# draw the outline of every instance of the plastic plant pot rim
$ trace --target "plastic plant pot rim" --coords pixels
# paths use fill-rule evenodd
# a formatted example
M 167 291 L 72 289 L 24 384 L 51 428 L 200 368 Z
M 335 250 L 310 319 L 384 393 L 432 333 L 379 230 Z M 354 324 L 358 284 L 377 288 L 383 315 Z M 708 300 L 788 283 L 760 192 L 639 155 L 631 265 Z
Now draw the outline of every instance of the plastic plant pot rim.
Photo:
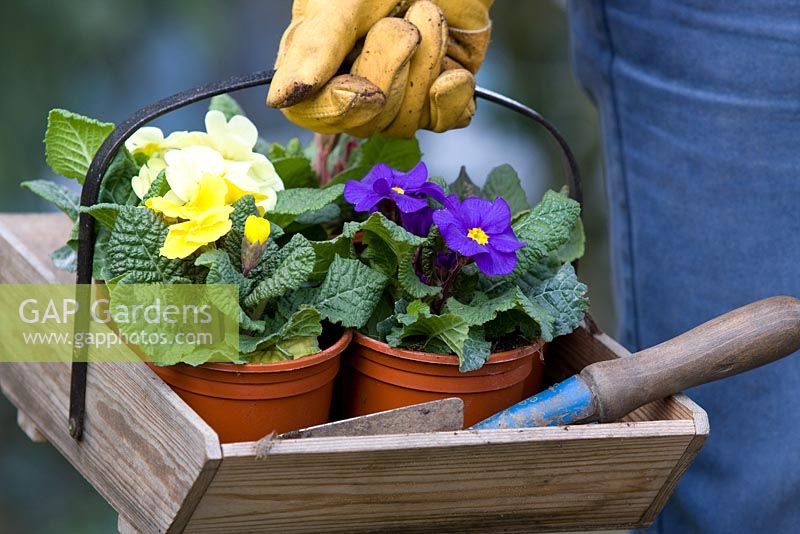
M 431 353 L 400 348 L 394 348 L 385 343 L 355 331 L 353 338 L 354 343 L 385 354 L 412 361 L 458 367 L 459 363 L 458 356 Z M 492 353 L 485 365 L 504 363 L 524 358 L 541 350 L 545 344 L 544 340 L 538 339 L 528 345 L 507 351 Z
M 250 363 L 246 364 L 224 363 L 207 363 L 200 366 L 214 371 L 239 374 L 256 373 L 265 373 L 288 372 L 316 365 L 333 358 L 340 354 L 350 343 L 353 337 L 353 332 L 349 329 L 344 331 L 342 335 L 337 342 L 316 354 L 301 357 L 297 359 L 272 363 Z

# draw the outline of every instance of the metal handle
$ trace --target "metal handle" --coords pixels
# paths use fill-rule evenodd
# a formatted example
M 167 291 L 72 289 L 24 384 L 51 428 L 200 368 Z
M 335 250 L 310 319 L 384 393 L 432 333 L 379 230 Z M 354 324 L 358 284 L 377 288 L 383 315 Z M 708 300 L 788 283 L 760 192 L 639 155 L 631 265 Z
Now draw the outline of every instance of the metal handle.
M 275 70 L 258 72 L 211 83 L 170 96 L 141 109 L 115 128 L 96 153 L 90 165 L 81 194 L 81 206 L 88 207 L 97 203 L 101 182 L 117 151 L 134 132 L 147 123 L 170 112 L 217 95 L 268 84 L 272 81 Z M 567 181 L 570 197 L 583 204 L 582 184 L 578 166 L 573 153 L 565 139 L 557 129 L 539 113 L 517 101 L 493 91 L 478 87 L 475 91 L 475 96 L 514 111 L 543 126 L 557 144 L 567 168 Z M 81 440 L 85 415 L 85 397 L 88 369 L 86 358 L 87 347 L 74 349 L 71 375 L 69 421 L 69 432 L 74 439 Z M 88 213 L 81 213 L 79 217 L 79 230 L 77 280 L 78 286 L 92 283 L 95 221 Z M 80 305 L 76 322 L 76 331 L 88 325 L 88 308 Z M 79 291 L 79 297 L 87 298 Z

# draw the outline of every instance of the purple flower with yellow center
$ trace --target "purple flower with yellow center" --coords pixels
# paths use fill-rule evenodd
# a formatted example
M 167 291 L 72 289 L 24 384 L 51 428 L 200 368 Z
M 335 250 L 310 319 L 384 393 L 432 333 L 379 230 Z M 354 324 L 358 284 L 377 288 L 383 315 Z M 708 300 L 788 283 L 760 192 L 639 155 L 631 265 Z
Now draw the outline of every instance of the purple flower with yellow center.
M 407 173 L 393 169 L 387 165 L 381 163 L 376 165 L 359 181 L 350 180 L 346 183 L 344 191 L 344 198 L 355 207 L 355 211 L 362 212 L 376 211 L 382 201 L 387 200 L 392 202 L 402 214 L 414 213 L 428 207 L 428 197 L 443 202 L 445 198 L 442 189 L 436 184 L 427 181 L 428 171 L 424 163 L 420 163 Z
M 506 201 L 500 197 L 492 201 L 472 197 L 460 202 L 455 195 L 449 195 L 444 203 L 444 209 L 436 211 L 433 215 L 433 220 L 438 227 L 448 247 L 466 257 L 472 257 L 480 270 L 488 276 L 498 276 L 510 274 L 516 265 L 516 251 L 526 245 L 517 239 L 511 227 L 511 211 Z

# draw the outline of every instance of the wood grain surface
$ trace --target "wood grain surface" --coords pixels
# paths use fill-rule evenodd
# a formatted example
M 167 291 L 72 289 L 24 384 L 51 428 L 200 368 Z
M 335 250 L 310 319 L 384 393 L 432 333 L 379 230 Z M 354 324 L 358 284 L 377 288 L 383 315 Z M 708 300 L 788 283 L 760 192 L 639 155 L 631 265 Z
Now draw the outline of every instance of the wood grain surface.
M 33 429 L 58 449 L 126 520 L 144 532 L 179 532 L 214 473 L 221 457 L 221 450 L 217 435 L 143 363 L 90 363 L 87 394 L 86 431 L 82 442 L 76 442 L 70 437 L 67 428 L 70 369 L 68 363 L 0 363 L 0 385 L 4 394 L 20 411 L 24 428 Z M 0 269 L 0 283 L 50 283 L 64 281 L 49 261 L 45 247 L 54 248 L 69 233 L 65 216 L 0 216 L 0 256 L 6 269 Z

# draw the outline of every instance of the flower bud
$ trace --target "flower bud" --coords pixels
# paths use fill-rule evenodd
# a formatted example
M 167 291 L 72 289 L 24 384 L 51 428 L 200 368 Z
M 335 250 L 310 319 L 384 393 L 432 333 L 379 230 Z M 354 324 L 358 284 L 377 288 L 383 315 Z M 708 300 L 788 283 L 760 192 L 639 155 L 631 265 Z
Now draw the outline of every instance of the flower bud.
M 244 277 L 248 275 L 250 271 L 258 265 L 266 246 L 270 233 L 271 228 L 269 221 L 263 218 L 251 215 L 246 218 L 244 229 L 244 236 L 242 242 L 242 265 Z

